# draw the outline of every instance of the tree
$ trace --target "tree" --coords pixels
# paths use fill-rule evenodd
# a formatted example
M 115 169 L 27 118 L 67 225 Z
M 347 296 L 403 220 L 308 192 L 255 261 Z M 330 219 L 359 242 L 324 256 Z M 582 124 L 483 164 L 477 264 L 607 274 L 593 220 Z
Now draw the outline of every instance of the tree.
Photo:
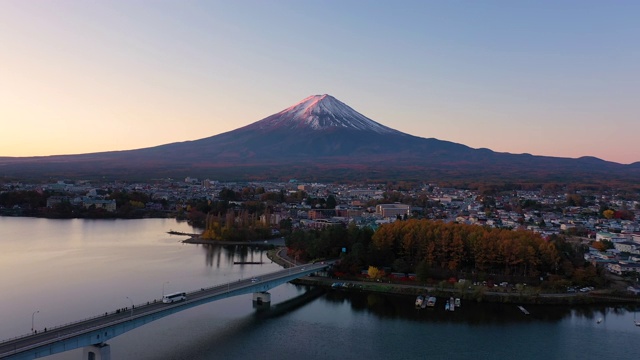
M 224 188 L 220 191 L 220 192 L 218 196 L 221 200 L 228 201 L 234 201 L 238 199 L 239 197 L 232 189 Z
M 369 266 L 368 270 L 368 274 L 369 278 L 374 279 L 378 279 L 382 278 L 385 274 L 384 271 L 374 266 Z
M 326 208 L 329 209 L 335 209 L 337 202 L 334 196 L 335 195 L 329 195 L 326 200 Z
M 292 222 L 291 218 L 285 218 L 287 219 L 282 219 L 279 224 L 280 230 L 290 232 L 292 229 Z
M 581 195 L 575 194 L 571 194 L 566 196 L 568 197 L 566 198 L 568 207 L 569 206 L 583 206 L 584 204 L 584 200 Z
M 605 210 L 602 213 L 603 216 L 608 219 L 612 219 L 615 213 L 613 210 L 609 209 Z
M 426 282 L 429 277 L 429 265 L 426 261 L 422 261 L 417 267 L 416 272 L 417 277 L 419 281 Z
M 538 224 L 538 226 L 542 228 L 546 227 L 546 223 L 542 217 Z
M 392 268 L 397 272 L 406 273 L 410 272 L 410 267 L 408 263 L 402 258 L 397 258 L 393 263 Z
M 615 247 L 614 243 L 612 241 L 608 240 L 603 240 L 599 241 L 604 245 L 604 250 L 606 251 L 608 249 L 614 249 Z

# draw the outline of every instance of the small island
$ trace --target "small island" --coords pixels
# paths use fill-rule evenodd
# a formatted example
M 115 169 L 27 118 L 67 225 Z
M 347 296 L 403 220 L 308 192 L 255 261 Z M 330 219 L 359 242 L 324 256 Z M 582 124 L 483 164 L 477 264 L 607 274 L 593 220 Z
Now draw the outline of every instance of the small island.
M 255 216 L 251 216 L 246 212 L 241 212 L 237 217 L 233 211 L 228 211 L 225 216 L 208 214 L 205 220 L 205 229 L 201 234 L 185 233 L 170 230 L 168 234 L 190 236 L 182 243 L 197 244 L 236 245 L 244 245 L 274 247 L 268 240 L 279 236 L 279 233 L 274 232 L 271 228 L 267 226 Z

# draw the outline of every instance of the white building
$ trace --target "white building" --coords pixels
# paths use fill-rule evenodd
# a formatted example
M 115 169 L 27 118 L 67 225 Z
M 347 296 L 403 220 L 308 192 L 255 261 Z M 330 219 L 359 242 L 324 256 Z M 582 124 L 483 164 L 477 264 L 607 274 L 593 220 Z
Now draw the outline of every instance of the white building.
M 410 215 L 410 205 L 400 204 L 380 204 L 376 206 L 376 213 L 384 217 L 395 217 L 399 215 Z

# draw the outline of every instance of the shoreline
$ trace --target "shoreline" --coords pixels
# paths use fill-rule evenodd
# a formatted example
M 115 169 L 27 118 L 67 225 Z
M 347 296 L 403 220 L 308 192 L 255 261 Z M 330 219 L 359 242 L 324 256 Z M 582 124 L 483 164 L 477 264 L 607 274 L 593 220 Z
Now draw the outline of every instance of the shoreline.
M 270 243 L 266 240 L 246 241 L 233 241 L 211 240 L 207 240 L 200 238 L 200 236 L 196 234 L 181 233 L 173 232 L 172 235 L 179 235 L 190 236 L 189 238 L 180 242 L 188 244 L 215 245 L 243 245 L 252 246 L 271 247 L 276 245 Z
M 490 292 L 486 288 L 480 295 L 475 291 L 462 291 L 451 289 L 439 289 L 427 286 L 390 283 L 381 283 L 366 281 L 332 279 L 321 277 L 305 277 L 291 281 L 292 284 L 318 286 L 338 291 L 376 293 L 405 296 L 431 295 L 440 298 L 446 298 L 455 297 L 467 301 L 512 304 L 537 305 L 593 305 L 632 304 L 640 304 L 640 298 L 635 298 L 616 296 L 611 296 L 607 294 L 527 294 Z M 335 283 L 343 284 L 339 287 L 331 286 Z
M 308 285 L 317 286 L 338 291 L 377 293 L 405 296 L 415 296 L 427 294 L 442 298 L 457 297 L 467 301 L 511 304 L 540 305 L 594 305 L 601 304 L 605 305 L 618 304 L 640 304 L 640 297 L 625 296 L 603 293 L 596 291 L 588 294 L 576 293 L 530 293 L 531 289 L 522 293 L 514 293 L 494 292 L 487 288 L 475 288 L 471 290 L 465 290 L 441 288 L 419 284 L 391 283 L 345 279 L 338 279 L 323 277 L 309 276 L 290 281 L 297 285 Z M 280 247 L 268 251 L 267 257 L 281 266 L 287 267 L 288 261 L 280 256 L 280 252 L 286 247 Z M 349 284 L 335 288 L 333 283 Z

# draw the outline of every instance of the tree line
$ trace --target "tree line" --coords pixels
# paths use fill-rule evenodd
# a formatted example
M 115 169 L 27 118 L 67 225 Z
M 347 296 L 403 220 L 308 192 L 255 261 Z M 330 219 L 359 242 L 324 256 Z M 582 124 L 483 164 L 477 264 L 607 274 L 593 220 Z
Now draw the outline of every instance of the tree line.
M 530 231 L 500 229 L 439 221 L 410 219 L 380 226 L 375 232 L 368 228 L 361 229 L 352 224 L 347 227 L 336 226 L 323 230 L 296 230 L 285 238 L 291 255 L 302 261 L 321 259 L 341 258 L 337 271 L 355 275 L 371 266 L 403 273 L 416 273 L 419 279 L 458 277 L 475 278 L 485 280 L 493 277 L 535 283 L 542 277 L 548 280 L 587 284 L 598 280 L 596 269 L 583 259 L 584 248 L 567 242 L 564 237 L 555 236 L 548 240 Z

